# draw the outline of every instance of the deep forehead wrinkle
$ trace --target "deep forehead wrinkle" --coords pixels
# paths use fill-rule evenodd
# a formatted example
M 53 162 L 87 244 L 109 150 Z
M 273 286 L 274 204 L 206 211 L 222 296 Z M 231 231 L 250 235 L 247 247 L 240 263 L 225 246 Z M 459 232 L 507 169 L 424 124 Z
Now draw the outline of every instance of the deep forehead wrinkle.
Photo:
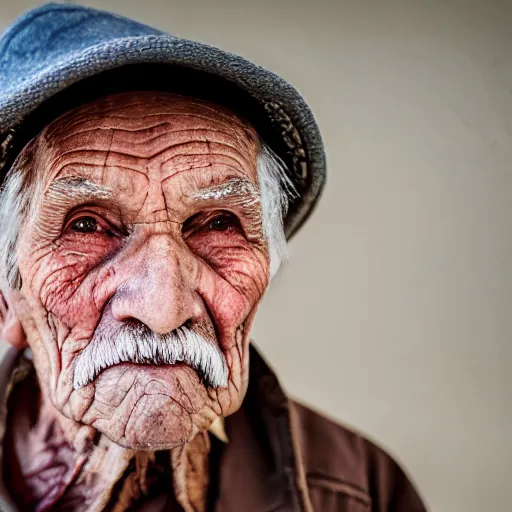
M 206 132 L 214 132 L 223 135 L 233 137 L 232 131 L 217 129 L 213 130 L 210 128 L 175 128 L 169 130 L 169 122 L 163 122 L 148 126 L 142 130 L 139 128 L 131 128 L 133 129 L 122 127 L 111 128 L 105 127 L 95 127 L 85 128 L 81 130 L 77 130 L 72 133 L 60 138 L 64 142 L 73 137 L 82 135 L 101 130 L 108 131 L 115 130 L 118 132 L 125 132 L 129 134 L 141 132 L 148 132 L 148 138 L 141 141 L 141 143 L 145 143 L 150 142 L 164 136 L 168 133 L 179 134 L 183 133 Z
M 135 93 L 137 98 L 133 98 L 133 92 L 112 94 L 104 97 L 97 101 L 82 106 L 83 111 L 96 110 L 101 105 L 101 111 L 106 113 L 113 112 L 120 109 L 119 103 L 122 103 L 123 107 L 129 110 L 141 109 L 145 112 L 149 104 L 161 109 L 163 103 L 170 105 L 178 112 L 194 107 L 202 110 L 211 112 L 215 118 L 222 117 L 230 122 L 234 121 L 241 126 L 247 126 L 247 122 L 232 111 L 221 105 L 213 104 L 196 98 L 170 93 L 165 93 L 154 91 L 140 91 Z
M 248 123 L 235 114 L 230 112 L 225 111 L 219 106 L 213 106 L 201 103 L 186 101 L 182 104 L 177 104 L 173 99 L 163 100 L 165 101 L 156 104 L 150 100 L 146 107 L 144 101 L 137 105 L 123 106 L 122 110 L 119 106 L 102 109 L 100 111 L 119 118 L 130 116 L 140 116 L 155 117 L 159 115 L 178 115 L 187 114 L 191 116 L 206 120 L 214 119 L 223 123 L 235 124 L 239 127 L 247 127 Z
M 110 110 L 101 110 L 101 118 L 104 114 L 108 114 L 108 117 L 112 119 L 121 120 L 138 118 L 143 119 L 150 119 L 167 116 L 171 117 L 174 116 L 187 117 L 204 120 L 205 121 L 213 121 L 227 125 L 237 124 L 241 128 L 246 128 L 248 124 L 240 122 L 236 117 L 230 117 L 223 115 L 218 116 L 213 109 L 208 109 L 213 113 L 210 117 L 208 114 L 191 111 L 179 110 L 171 111 L 159 109 L 159 112 L 138 112 L 127 109 L 122 109 L 118 107 L 118 108 Z M 126 113 L 115 113 L 116 111 L 120 111 L 122 110 Z M 200 110 L 207 110 L 204 108 Z M 223 119 L 219 119 L 220 116 Z
M 64 155 L 70 151 L 83 151 L 81 150 L 108 152 L 112 154 L 117 152 L 141 158 L 154 158 L 167 149 L 177 150 L 181 147 L 196 144 L 196 151 L 205 154 L 209 153 L 214 154 L 214 148 L 220 148 L 224 154 L 228 149 L 244 160 L 244 164 L 247 165 L 247 158 L 243 158 L 245 151 L 250 155 L 255 155 L 255 147 L 241 135 L 231 131 L 215 128 L 183 128 L 173 127 L 167 124 L 160 124 L 157 129 L 153 128 L 125 129 L 120 127 L 110 128 L 94 128 L 78 130 L 70 134 L 68 130 L 65 135 L 59 139 L 60 145 L 60 155 Z M 204 148 L 199 148 L 198 144 L 204 145 Z
M 68 128 L 83 124 L 85 125 L 89 124 L 95 127 L 108 129 L 112 128 L 121 127 L 120 122 L 125 122 L 136 123 L 136 131 L 141 125 L 145 128 L 152 128 L 147 126 L 148 120 L 153 122 L 157 119 L 166 119 L 169 125 L 169 118 L 176 117 L 181 118 L 198 119 L 210 123 L 231 127 L 235 124 L 237 128 L 247 131 L 248 125 L 237 122 L 235 118 L 219 119 L 212 115 L 211 117 L 203 114 L 183 111 L 165 111 L 159 108 L 159 111 L 154 113 L 146 112 L 135 113 L 130 111 L 124 114 L 116 114 L 105 110 L 89 112 L 80 112 L 71 117 L 66 114 L 55 121 L 55 129 L 61 129 L 61 125 L 65 125 Z M 122 111 L 126 109 L 118 107 L 115 111 Z M 164 124 L 166 121 L 162 121 L 158 124 Z M 51 133 L 52 128 L 46 130 Z M 130 132 L 130 127 L 125 129 Z
M 244 131 L 251 139 L 253 134 L 250 125 L 236 114 L 219 105 L 214 105 L 191 98 L 165 93 L 150 93 L 136 92 L 137 100 L 133 100 L 133 93 L 129 95 L 123 94 L 114 94 L 75 108 L 60 117 L 56 124 L 63 124 L 69 127 L 85 122 L 94 121 L 97 125 L 106 117 L 119 121 L 149 118 L 177 115 L 193 117 L 207 121 L 213 121 L 231 126 L 235 125 Z
M 109 119 L 98 120 L 104 125 L 100 126 L 88 120 L 80 125 L 78 131 L 61 125 L 55 134 L 46 133 L 45 141 L 52 140 L 48 145 L 59 151 L 61 157 L 69 150 L 74 151 L 84 150 L 91 151 L 108 151 L 111 156 L 115 153 L 150 159 L 157 157 L 168 150 L 173 152 L 180 151 L 180 147 L 195 144 L 197 149 L 195 152 L 216 154 L 215 148 L 224 154 L 227 150 L 240 165 L 249 165 L 256 153 L 260 142 L 255 134 L 252 140 L 243 131 L 230 126 L 220 125 L 212 120 L 210 126 L 184 125 L 180 123 L 175 126 L 164 117 L 165 122 L 148 125 L 147 118 L 142 124 L 130 122 L 124 127 Z M 199 150 L 199 143 L 207 145 Z M 55 147 L 55 139 L 58 140 L 59 147 Z M 181 121 L 187 116 L 180 116 Z
M 231 134 L 217 130 L 194 129 L 190 130 L 185 129 L 179 130 L 171 129 L 153 136 L 144 129 L 133 131 L 128 134 L 122 130 L 113 128 L 112 143 L 108 151 L 113 152 L 119 149 L 125 151 L 134 146 L 149 146 L 145 149 L 152 149 L 151 143 L 157 146 L 161 144 L 161 151 L 156 151 L 152 153 L 147 153 L 146 158 L 151 158 L 155 156 L 166 149 L 175 149 L 192 145 L 201 145 L 207 148 L 200 153 L 208 153 L 215 154 L 214 148 L 218 149 L 222 148 L 231 150 L 238 154 L 246 147 L 240 147 L 240 141 L 236 141 Z M 131 150 L 131 154 L 136 153 Z
M 162 181 L 177 174 L 181 171 L 196 168 L 208 168 L 214 165 L 227 169 L 245 173 L 245 169 L 252 169 L 255 165 L 248 157 L 232 144 L 221 143 L 197 140 L 189 140 L 185 142 L 174 141 L 170 143 L 162 143 L 159 147 L 147 148 L 143 143 L 139 143 L 123 141 L 123 146 L 118 146 L 115 142 L 101 149 L 88 149 L 86 146 L 65 151 L 59 150 L 49 152 L 46 156 L 46 167 L 54 179 L 71 166 L 85 166 L 97 168 L 134 172 L 149 177 L 149 169 L 157 166 L 161 173 Z
M 212 143 L 202 142 L 206 149 L 203 151 L 197 151 L 197 146 L 194 151 L 188 151 L 185 157 L 204 157 L 217 158 L 222 161 L 222 165 L 229 168 L 236 169 L 244 166 L 244 164 L 249 165 L 249 161 L 244 161 L 243 157 L 239 155 L 235 148 L 226 145 L 224 145 L 233 151 L 229 154 L 226 152 L 212 150 Z M 179 160 L 184 157 L 183 153 L 179 151 L 180 146 L 185 146 L 185 144 L 180 145 L 178 144 L 165 149 L 151 158 L 156 159 L 161 156 L 165 158 L 159 162 L 162 168 L 175 160 Z M 211 167 L 211 162 L 207 165 Z M 192 165 L 196 165 L 195 161 Z

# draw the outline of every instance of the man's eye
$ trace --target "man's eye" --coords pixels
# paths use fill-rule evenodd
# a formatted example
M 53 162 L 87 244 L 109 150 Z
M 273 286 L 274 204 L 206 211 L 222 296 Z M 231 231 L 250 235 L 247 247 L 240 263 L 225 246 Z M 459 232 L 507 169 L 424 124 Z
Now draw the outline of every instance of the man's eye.
M 237 221 L 234 217 L 226 215 L 221 216 L 217 217 L 212 220 L 208 223 L 208 229 L 216 231 L 225 231 L 232 227 L 237 227 Z
M 81 233 L 96 233 L 98 230 L 98 222 L 92 217 L 82 217 L 73 222 L 70 227 L 73 231 Z
M 183 234 L 190 235 L 197 232 L 213 231 L 220 232 L 235 231 L 244 234 L 240 221 L 237 216 L 229 212 L 222 211 L 211 214 L 202 212 L 186 220 L 182 228 Z
M 233 214 L 229 213 L 224 213 L 217 216 L 212 219 L 206 224 L 206 228 L 213 231 L 226 231 L 231 229 L 243 232 L 239 219 Z

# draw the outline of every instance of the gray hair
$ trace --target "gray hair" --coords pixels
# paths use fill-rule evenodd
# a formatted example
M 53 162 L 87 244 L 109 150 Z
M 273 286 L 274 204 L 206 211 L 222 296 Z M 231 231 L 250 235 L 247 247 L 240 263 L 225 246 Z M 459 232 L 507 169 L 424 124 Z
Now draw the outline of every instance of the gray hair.
M 34 147 L 32 151 L 24 152 L 17 158 L 7 175 L 0 191 L 0 291 L 21 288 L 21 280 L 17 260 L 17 252 L 20 227 L 29 220 L 33 204 L 39 195 L 35 175 L 32 171 L 34 164 Z M 262 215 L 262 227 L 268 243 L 270 263 L 270 276 L 273 277 L 277 272 L 282 262 L 288 259 L 287 242 L 284 229 L 284 221 L 290 201 L 297 195 L 284 163 L 265 143 L 261 142 L 257 165 L 257 169 Z
M 28 220 L 37 181 L 31 171 L 33 166 L 34 143 L 30 143 L 27 151 L 20 154 L 5 177 L 3 185 L 0 191 L 0 290 L 5 292 L 10 289 L 18 289 L 22 286 L 17 259 L 17 252 L 20 228 Z

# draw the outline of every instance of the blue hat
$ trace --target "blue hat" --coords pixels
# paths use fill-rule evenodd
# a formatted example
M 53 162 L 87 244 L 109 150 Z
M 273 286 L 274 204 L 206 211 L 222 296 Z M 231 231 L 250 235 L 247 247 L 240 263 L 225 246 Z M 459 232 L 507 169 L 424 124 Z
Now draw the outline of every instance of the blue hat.
M 123 90 L 165 90 L 200 97 L 223 104 L 244 116 L 286 164 L 300 196 L 291 205 L 285 221 L 288 238 L 301 226 L 316 204 L 325 181 L 325 158 L 321 136 L 311 111 L 297 90 L 278 76 L 238 56 L 208 45 L 179 38 L 121 16 L 85 7 L 66 4 L 47 4 L 21 15 L 4 33 L 0 41 L 0 183 L 22 147 L 48 123 L 66 110 L 100 95 Z

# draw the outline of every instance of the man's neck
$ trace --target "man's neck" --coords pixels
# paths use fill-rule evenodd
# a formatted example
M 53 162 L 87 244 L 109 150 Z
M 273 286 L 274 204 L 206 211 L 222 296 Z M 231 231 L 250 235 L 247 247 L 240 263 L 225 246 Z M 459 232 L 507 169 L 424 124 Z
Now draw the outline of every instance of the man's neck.
M 186 512 L 205 510 L 206 506 L 209 477 L 209 459 L 210 441 L 207 433 L 199 434 L 191 443 L 167 452 L 138 452 L 120 447 L 90 427 L 83 426 L 64 417 L 39 392 L 35 377 L 31 376 L 16 386 L 9 402 L 9 418 L 6 439 L 6 459 L 4 463 L 15 470 L 6 473 L 11 475 L 7 483 L 17 501 L 22 505 L 31 503 L 39 511 L 47 510 L 57 503 L 71 502 L 75 511 L 103 511 L 107 505 L 117 512 L 122 512 L 154 493 L 157 488 L 169 493 L 168 499 L 179 504 Z

